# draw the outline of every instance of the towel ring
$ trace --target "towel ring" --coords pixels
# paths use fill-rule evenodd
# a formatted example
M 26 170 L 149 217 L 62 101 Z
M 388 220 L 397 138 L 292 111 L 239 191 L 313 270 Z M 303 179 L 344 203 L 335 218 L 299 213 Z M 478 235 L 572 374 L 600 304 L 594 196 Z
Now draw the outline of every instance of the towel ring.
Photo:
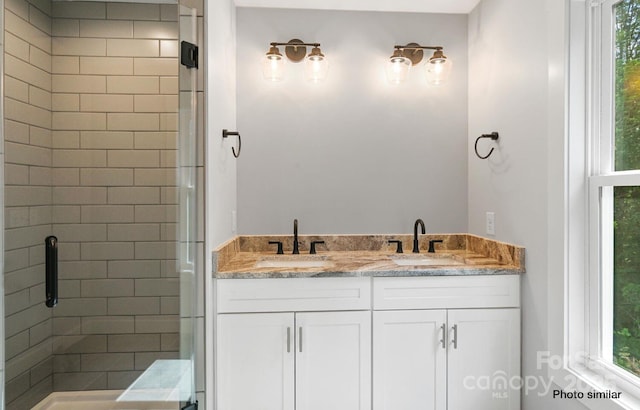
M 222 132 L 222 136 L 223 138 L 227 138 L 229 136 L 237 136 L 238 138 L 238 146 L 237 153 L 234 147 L 231 148 L 233 154 L 236 159 L 240 156 L 241 148 L 241 136 L 239 132 L 235 131 L 228 131 L 227 129 L 223 129 Z
M 477 146 L 480 139 L 485 138 L 489 138 L 494 141 L 499 139 L 499 132 L 493 132 L 489 134 L 483 134 L 476 139 L 474 147 L 475 153 L 480 159 L 486 159 L 493 153 L 494 149 L 493 147 L 486 156 L 481 156 L 478 152 Z

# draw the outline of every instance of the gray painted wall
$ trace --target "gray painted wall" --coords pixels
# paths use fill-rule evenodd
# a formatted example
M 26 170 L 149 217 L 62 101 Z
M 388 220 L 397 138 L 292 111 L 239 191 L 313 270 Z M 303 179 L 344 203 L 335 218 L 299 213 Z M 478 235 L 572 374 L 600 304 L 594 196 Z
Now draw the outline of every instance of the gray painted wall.
M 564 20 L 564 4 L 555 0 L 538 2 L 522 0 L 483 0 L 469 16 L 469 145 L 482 133 L 496 130 L 500 132 L 499 146 L 489 160 L 479 160 L 470 150 L 469 157 L 469 232 L 485 236 L 485 211 L 495 211 L 496 239 L 521 245 L 526 248 L 526 274 L 522 276 L 522 375 L 530 381 L 549 382 L 546 366 L 538 370 L 537 353 L 549 350 L 549 317 L 563 315 L 561 311 L 549 312 L 548 289 L 548 240 L 558 240 L 548 236 L 548 217 L 549 181 L 562 177 L 547 170 L 551 167 L 555 170 L 560 166 L 549 161 L 548 142 L 563 138 L 564 129 L 562 114 L 564 99 L 562 63 Z M 575 401 L 553 399 L 551 394 L 538 387 L 523 394 L 523 410 L 554 409 L 571 410 L 585 408 Z
M 202 285 L 198 289 L 205 289 L 204 307 L 205 313 L 204 320 L 198 320 L 198 335 L 204 335 L 204 339 L 200 337 L 199 351 L 207 351 L 201 357 L 205 360 L 198 360 L 201 370 L 205 361 L 207 379 L 198 378 L 198 399 L 201 407 L 209 409 L 214 407 L 215 387 L 214 379 L 215 313 L 215 290 L 212 277 L 212 259 L 209 252 L 234 236 L 237 230 L 232 221 L 232 214 L 236 212 L 237 160 L 232 156 L 231 149 L 235 141 L 226 141 L 221 138 L 221 130 L 225 128 L 232 130 L 236 129 L 236 39 L 235 6 L 233 0 L 207 0 L 204 5 L 204 26 L 205 32 L 203 52 L 206 59 L 206 67 L 202 70 L 206 75 L 205 110 L 206 137 L 203 146 L 205 172 L 204 195 L 205 242 L 201 260 L 205 268 Z
M 415 218 L 423 218 L 429 232 L 465 232 L 467 228 L 467 16 L 422 14 L 237 8 L 237 124 L 243 138 L 242 154 L 238 161 L 238 210 L 239 234 L 291 233 L 293 218 L 300 219 L 300 233 L 388 233 L 411 232 Z M 420 66 L 415 66 L 405 83 L 395 87 L 386 81 L 384 66 L 395 45 L 411 42 L 445 46 L 445 52 L 455 63 L 450 83 L 441 87 L 427 86 Z M 312 85 L 305 80 L 303 64 L 288 64 L 288 78 L 279 83 L 268 82 L 262 78 L 261 61 L 271 41 L 287 41 L 293 38 L 320 43 L 331 64 L 326 82 Z
M 207 190 L 206 197 L 207 251 L 214 249 L 237 234 L 231 215 L 236 212 L 237 160 L 232 156 L 231 148 L 236 142 L 234 137 L 227 141 L 221 137 L 222 129 L 236 130 L 236 87 L 235 66 L 236 62 L 235 19 L 235 7 L 232 0 L 208 1 L 207 12 L 207 54 L 206 80 L 207 84 L 207 114 L 206 165 L 207 169 L 206 182 Z M 210 258 L 206 258 L 207 262 L 207 272 L 211 272 Z

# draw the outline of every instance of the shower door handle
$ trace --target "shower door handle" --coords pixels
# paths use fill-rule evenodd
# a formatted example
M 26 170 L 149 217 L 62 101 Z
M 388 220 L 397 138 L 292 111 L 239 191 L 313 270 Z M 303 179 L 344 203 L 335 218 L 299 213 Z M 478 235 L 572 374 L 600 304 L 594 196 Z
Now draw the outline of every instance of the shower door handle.
M 57 304 L 58 300 L 58 253 L 57 238 L 54 236 L 48 236 L 45 240 L 45 275 L 46 285 L 45 289 L 46 295 L 46 299 L 45 303 L 47 307 L 52 308 Z

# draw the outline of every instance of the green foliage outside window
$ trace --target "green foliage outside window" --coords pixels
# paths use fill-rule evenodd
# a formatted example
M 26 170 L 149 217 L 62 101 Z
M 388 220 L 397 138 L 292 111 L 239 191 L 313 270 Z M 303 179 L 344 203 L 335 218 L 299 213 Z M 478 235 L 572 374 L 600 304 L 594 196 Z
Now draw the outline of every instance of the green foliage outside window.
M 633 187 L 615 187 L 614 192 L 614 301 L 613 362 L 640 377 L 640 187 Z M 624 0 L 615 6 L 616 27 L 615 96 L 615 171 L 640 170 L 640 0 Z

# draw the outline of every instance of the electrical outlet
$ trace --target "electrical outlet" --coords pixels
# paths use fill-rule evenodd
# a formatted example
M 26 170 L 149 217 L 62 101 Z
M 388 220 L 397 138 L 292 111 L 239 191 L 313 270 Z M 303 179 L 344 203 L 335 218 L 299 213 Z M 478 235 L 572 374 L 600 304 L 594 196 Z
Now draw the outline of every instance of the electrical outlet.
M 486 233 L 490 235 L 495 235 L 495 213 L 493 212 L 486 212 Z

